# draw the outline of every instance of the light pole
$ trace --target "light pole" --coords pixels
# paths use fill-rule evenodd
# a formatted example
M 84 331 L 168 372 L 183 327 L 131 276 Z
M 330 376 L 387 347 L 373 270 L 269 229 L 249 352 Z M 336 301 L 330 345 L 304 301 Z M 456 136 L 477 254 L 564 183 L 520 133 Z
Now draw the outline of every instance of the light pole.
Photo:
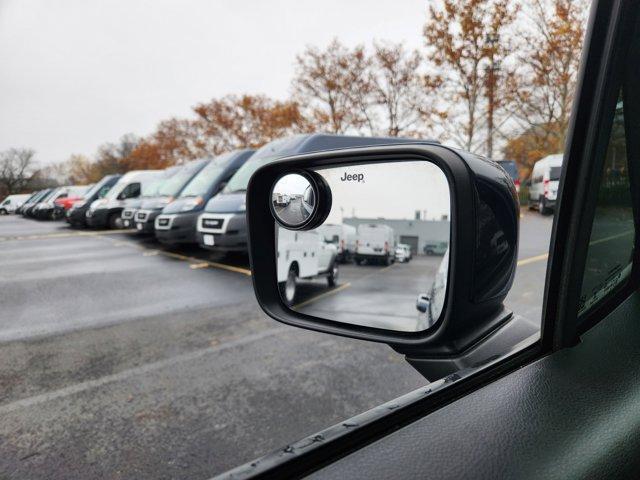
M 486 34 L 485 43 L 487 44 L 489 53 L 489 64 L 486 69 L 485 80 L 485 90 L 488 103 L 487 114 L 487 158 L 493 158 L 493 142 L 494 126 L 495 100 L 495 88 L 497 72 L 500 70 L 501 64 L 500 60 L 495 59 L 496 50 L 499 40 L 499 33 Z

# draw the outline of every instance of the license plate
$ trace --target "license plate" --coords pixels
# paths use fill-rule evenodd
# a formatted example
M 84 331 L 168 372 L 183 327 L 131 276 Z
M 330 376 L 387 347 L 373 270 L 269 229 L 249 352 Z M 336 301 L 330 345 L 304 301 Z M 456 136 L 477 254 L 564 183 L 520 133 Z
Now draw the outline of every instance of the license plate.
M 143 226 L 141 223 L 140 223 L 136 224 L 137 231 L 138 230 L 142 230 Z
M 203 237 L 203 241 L 206 246 L 214 246 L 214 236 L 210 234 L 205 234 Z

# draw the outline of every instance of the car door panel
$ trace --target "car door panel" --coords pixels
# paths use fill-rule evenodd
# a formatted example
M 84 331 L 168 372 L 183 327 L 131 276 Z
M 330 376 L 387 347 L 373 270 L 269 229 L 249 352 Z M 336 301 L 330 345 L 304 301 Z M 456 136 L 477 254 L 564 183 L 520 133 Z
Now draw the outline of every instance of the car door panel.
M 558 479 L 581 478 L 634 478 L 640 469 L 640 320 L 637 313 L 640 309 L 640 294 L 635 293 L 606 318 L 584 335 L 580 344 L 541 359 L 474 392 L 314 473 L 310 478 L 388 479 L 399 478 L 461 479 L 532 478 Z

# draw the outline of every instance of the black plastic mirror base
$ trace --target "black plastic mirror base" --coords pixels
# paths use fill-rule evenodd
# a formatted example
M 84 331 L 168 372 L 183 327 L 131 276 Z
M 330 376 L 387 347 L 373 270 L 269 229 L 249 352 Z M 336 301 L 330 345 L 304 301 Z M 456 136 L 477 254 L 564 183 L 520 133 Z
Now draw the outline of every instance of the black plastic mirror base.
M 501 325 L 493 332 L 478 341 L 478 343 L 457 355 L 450 358 L 421 357 L 417 356 L 412 357 L 406 356 L 406 361 L 428 380 L 433 381 L 454 374 L 462 369 L 477 368 L 494 361 L 520 349 L 520 345 L 525 346 L 539 338 L 540 327 L 521 316 L 515 315 L 507 309 L 497 314 L 502 320 Z

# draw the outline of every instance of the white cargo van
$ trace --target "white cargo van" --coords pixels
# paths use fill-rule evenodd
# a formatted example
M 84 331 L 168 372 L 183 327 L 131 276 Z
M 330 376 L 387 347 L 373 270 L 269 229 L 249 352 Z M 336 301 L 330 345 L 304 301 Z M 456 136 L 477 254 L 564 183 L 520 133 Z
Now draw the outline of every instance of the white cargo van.
M 131 171 L 122 176 L 114 186 L 112 187 L 104 198 L 93 201 L 86 213 L 86 219 L 87 225 L 93 227 L 122 228 L 121 214 L 125 206 L 127 200 L 140 197 L 143 188 L 152 183 L 162 174 L 162 170 L 140 170 L 136 171 Z
M 339 262 L 344 263 L 352 260 L 355 253 L 356 239 L 356 228 L 350 225 L 340 224 L 331 224 L 327 223 L 317 228 L 324 238 L 325 242 L 334 244 L 337 248 L 337 258 Z
M 6 197 L 0 204 L 0 215 L 5 215 L 15 213 L 16 209 L 20 207 L 24 202 L 32 196 L 32 194 L 14 194 Z
M 537 208 L 541 214 L 546 214 L 553 210 L 555 206 L 561 173 L 562 172 L 563 154 L 556 154 L 545 157 L 534 164 L 531 176 L 531 183 L 529 187 L 529 209 Z
M 356 241 L 355 262 L 359 265 L 366 261 L 369 263 L 376 262 L 380 262 L 389 265 L 395 261 L 395 234 L 393 229 L 387 225 L 381 224 L 362 224 L 357 227 Z
M 295 231 L 279 228 L 277 242 L 278 247 L 277 262 L 277 275 L 283 300 L 292 306 L 296 298 L 298 280 L 303 279 L 310 279 L 325 276 L 329 286 L 335 286 L 338 276 L 337 248 L 332 244 L 325 242 L 321 234 L 317 230 L 305 231 Z

